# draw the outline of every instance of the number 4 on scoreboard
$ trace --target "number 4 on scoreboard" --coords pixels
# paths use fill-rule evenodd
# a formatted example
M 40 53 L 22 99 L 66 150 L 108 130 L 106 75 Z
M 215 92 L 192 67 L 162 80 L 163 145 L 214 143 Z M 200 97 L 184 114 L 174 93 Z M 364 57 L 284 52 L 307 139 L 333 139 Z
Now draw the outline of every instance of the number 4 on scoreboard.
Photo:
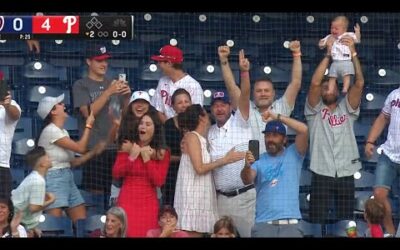
M 33 16 L 33 34 L 79 34 L 79 16 Z

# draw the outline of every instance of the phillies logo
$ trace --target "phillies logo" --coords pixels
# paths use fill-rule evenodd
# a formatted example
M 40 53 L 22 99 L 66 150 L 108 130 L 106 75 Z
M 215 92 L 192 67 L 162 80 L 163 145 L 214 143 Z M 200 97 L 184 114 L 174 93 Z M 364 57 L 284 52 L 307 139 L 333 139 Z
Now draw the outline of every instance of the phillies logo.
M 347 119 L 347 115 L 345 114 L 341 116 L 333 115 L 329 112 L 329 109 L 325 108 L 321 110 L 322 114 L 322 118 L 324 121 L 327 117 L 330 126 L 333 127 L 339 126 L 343 124 Z
M 0 30 L 1 32 L 4 26 L 5 20 L 4 22 L 4 17 L 2 16 L 0 16 Z
M 163 90 L 161 90 L 161 96 L 164 100 L 164 104 L 170 106 L 171 106 L 171 97 L 167 91 Z

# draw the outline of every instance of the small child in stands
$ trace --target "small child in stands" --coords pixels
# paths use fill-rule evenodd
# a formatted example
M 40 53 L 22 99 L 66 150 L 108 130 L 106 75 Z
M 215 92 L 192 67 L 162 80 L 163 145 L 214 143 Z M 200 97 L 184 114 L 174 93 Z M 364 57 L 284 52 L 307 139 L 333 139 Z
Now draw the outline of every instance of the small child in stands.
M 55 201 L 55 195 L 46 191 L 46 184 L 45 177 L 51 165 L 50 160 L 43 147 L 39 146 L 28 152 L 26 156 L 26 161 L 27 165 L 33 168 L 32 172 L 23 180 L 17 188 L 12 191 L 11 196 L 15 209 L 15 214 L 19 211 L 23 212 L 22 222 L 25 226 L 28 232 L 28 237 L 41 237 L 41 230 L 37 227 L 39 223 L 39 219 L 44 209 Z
M 152 229 L 150 229 L 147 233 L 146 237 L 155 238 L 155 237 L 164 238 L 183 238 L 190 237 L 188 233 L 184 231 L 180 230 L 176 228 L 178 219 L 178 215 L 174 207 L 173 207 L 169 205 L 164 205 L 160 210 L 158 215 L 159 223 L 160 228 Z
M 360 43 L 361 36 L 360 31 L 360 27 L 358 23 L 354 28 L 354 32 L 347 32 L 349 21 L 347 17 L 343 16 L 338 16 L 333 19 L 331 26 L 331 33 L 319 41 L 319 48 L 322 49 L 326 47 L 328 40 L 333 40 L 333 44 L 331 52 L 332 59 L 333 61 L 330 67 L 329 72 L 329 92 L 332 93 L 338 77 L 342 77 L 343 81 L 342 93 L 345 95 L 348 91 L 350 86 L 350 75 L 354 75 L 354 67 L 352 61 L 352 57 L 356 55 L 350 55 L 350 50 L 348 46 L 341 43 L 341 39 L 346 36 L 350 36 L 354 41 L 356 43 Z
M 368 199 L 365 204 L 365 206 L 364 217 L 368 224 L 368 229 L 366 233 L 366 237 L 379 238 L 383 238 L 384 236 L 383 231 L 381 225 L 383 221 L 385 212 L 383 205 L 374 199 Z
M 210 236 L 213 238 L 233 238 L 237 237 L 236 234 L 236 229 L 233 220 L 228 216 L 223 216 L 222 218 L 217 221 L 214 225 L 214 233 Z

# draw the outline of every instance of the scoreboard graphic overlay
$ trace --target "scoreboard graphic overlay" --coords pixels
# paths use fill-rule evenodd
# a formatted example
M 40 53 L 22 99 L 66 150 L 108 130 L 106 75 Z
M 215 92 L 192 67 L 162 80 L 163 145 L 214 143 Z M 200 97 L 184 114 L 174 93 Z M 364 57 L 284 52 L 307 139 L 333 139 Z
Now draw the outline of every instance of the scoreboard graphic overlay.
M 13 40 L 40 39 L 111 39 L 132 40 L 134 36 L 134 16 L 54 16 L 0 16 L 0 40 L 4 40 L 8 39 Z

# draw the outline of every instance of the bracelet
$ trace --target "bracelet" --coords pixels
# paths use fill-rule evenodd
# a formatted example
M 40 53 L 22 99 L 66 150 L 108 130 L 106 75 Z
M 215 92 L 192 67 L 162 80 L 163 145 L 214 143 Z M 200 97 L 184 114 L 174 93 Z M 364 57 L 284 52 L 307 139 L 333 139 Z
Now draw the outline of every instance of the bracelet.
M 249 77 L 249 71 L 241 71 L 240 75 L 242 76 L 240 77 Z
M 225 65 L 229 62 L 227 61 L 221 61 L 222 66 L 223 65 Z
M 294 57 L 298 57 L 302 56 L 302 53 L 300 52 L 295 52 L 297 53 L 292 53 L 293 58 Z
M 325 57 L 330 58 L 331 58 L 331 54 L 326 53 L 325 56 Z
M 92 125 L 88 124 L 86 124 L 85 128 L 92 129 L 93 128 Z
M 366 141 L 366 144 L 370 144 L 375 145 L 375 143 L 371 141 Z
M 355 53 L 352 53 L 352 58 L 356 56 L 357 56 L 357 52 L 353 52 Z
M 281 121 L 281 114 L 277 114 L 277 120 L 280 121 Z

